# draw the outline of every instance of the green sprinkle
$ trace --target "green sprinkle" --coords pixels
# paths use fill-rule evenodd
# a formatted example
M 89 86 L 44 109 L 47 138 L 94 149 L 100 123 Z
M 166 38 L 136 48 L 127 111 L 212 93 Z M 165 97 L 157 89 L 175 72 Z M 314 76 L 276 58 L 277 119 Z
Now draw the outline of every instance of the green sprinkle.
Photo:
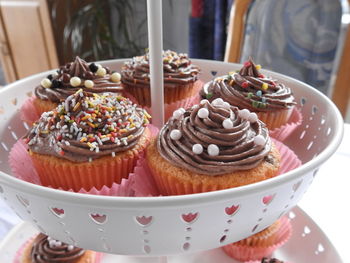
M 207 93 L 206 95 L 206 99 L 209 99 L 213 97 L 213 93 Z
M 251 99 L 253 95 L 252 91 L 251 93 L 250 91 L 247 95 L 248 98 Z
M 253 101 L 252 104 L 253 107 L 258 108 L 259 108 L 259 102 L 257 101 Z

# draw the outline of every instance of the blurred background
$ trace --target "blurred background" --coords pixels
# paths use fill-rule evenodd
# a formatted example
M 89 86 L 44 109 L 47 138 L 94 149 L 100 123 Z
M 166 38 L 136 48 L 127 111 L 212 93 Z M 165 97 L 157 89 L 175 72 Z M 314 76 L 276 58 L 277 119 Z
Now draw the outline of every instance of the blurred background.
M 266 68 L 294 77 L 311 85 L 331 98 L 335 102 L 342 113 L 349 120 L 350 80 L 350 76 L 347 72 L 350 67 L 350 40 L 347 29 L 350 21 L 348 0 L 292 0 L 163 0 L 163 22 L 164 48 L 187 53 L 193 58 L 211 59 L 232 62 L 244 62 L 250 55 L 259 64 Z M 5 85 L 18 79 L 43 71 L 55 68 L 70 61 L 77 55 L 89 61 L 131 57 L 144 54 L 148 46 L 147 29 L 146 0 L 5 0 L 0 0 L 0 85 Z

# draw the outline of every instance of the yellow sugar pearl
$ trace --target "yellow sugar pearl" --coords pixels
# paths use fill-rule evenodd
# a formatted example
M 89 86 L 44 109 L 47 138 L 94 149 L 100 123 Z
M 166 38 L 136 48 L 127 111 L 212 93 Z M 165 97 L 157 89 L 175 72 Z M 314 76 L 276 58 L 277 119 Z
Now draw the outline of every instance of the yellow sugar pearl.
M 106 69 L 102 67 L 99 67 L 97 71 L 96 70 L 96 74 L 101 77 L 102 77 L 106 75 Z
M 52 84 L 50 80 L 48 78 L 44 78 L 41 82 L 41 86 L 43 86 L 45 88 L 50 88 Z
M 262 89 L 265 90 L 269 89 L 268 88 L 268 84 L 267 83 L 263 83 L 262 85 Z
M 262 68 L 260 64 L 258 64 L 257 66 L 256 64 L 256 69 L 259 70 Z
M 84 82 L 84 86 L 87 88 L 92 88 L 94 86 L 94 82 L 90 80 L 85 80 Z
M 70 85 L 74 87 L 76 87 L 80 86 L 81 82 L 81 79 L 78 77 L 72 77 L 70 80 Z
M 118 72 L 114 72 L 111 76 L 111 80 L 112 82 L 116 82 L 116 83 L 120 82 L 121 78 L 121 76 Z

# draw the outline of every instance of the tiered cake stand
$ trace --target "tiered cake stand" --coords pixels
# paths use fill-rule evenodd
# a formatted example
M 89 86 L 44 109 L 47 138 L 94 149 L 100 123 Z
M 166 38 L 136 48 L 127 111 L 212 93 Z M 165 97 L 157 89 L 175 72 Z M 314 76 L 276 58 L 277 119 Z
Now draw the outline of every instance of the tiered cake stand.
M 28 126 L 19 119 L 19 110 L 24 101 L 30 96 L 33 89 L 48 72 L 38 74 L 16 82 L 0 90 L 0 161 L 1 165 L 0 180 L 0 195 L 22 219 L 31 223 L 36 229 L 62 241 L 87 249 L 124 255 L 161 256 L 188 253 L 216 248 L 252 235 L 270 225 L 296 205 L 310 185 L 319 168 L 336 150 L 342 140 L 343 122 L 340 113 L 329 99 L 313 88 L 294 79 L 272 72 L 264 71 L 262 72 L 279 80 L 292 88 L 297 102 L 303 116 L 303 123 L 285 142 L 298 156 L 304 165 L 280 176 L 254 184 L 227 190 L 182 196 L 148 197 L 120 197 L 87 195 L 56 190 L 25 182 L 13 177 L 7 162 L 9 151 L 14 143 L 28 131 Z M 214 75 L 219 76 L 240 68 L 240 65 L 204 60 L 192 60 L 202 69 L 201 78 L 204 82 L 211 80 Z M 124 60 L 113 60 L 100 63 L 114 70 L 119 70 Z M 98 221 L 93 215 L 100 214 Z

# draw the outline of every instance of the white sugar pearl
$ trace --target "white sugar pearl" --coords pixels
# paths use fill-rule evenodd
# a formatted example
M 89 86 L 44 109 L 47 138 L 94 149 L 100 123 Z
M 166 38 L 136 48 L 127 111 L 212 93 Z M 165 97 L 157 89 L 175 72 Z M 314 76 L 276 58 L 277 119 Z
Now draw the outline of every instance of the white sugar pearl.
M 171 131 L 170 134 L 170 138 L 173 140 L 178 140 L 180 139 L 182 135 L 181 131 L 180 131 L 176 129 L 175 129 Z
M 106 74 L 107 73 L 105 68 L 101 67 L 100 66 L 96 72 L 97 75 L 101 77 L 105 76 Z
M 61 246 L 62 244 L 62 242 L 60 241 L 56 241 L 56 246 Z
M 111 81 L 114 82 L 118 83 L 119 81 L 120 83 L 121 77 L 120 73 L 116 72 L 115 72 L 113 73 L 112 73 L 111 77 Z
M 41 86 L 43 86 L 45 88 L 50 88 L 52 84 L 50 80 L 48 78 L 44 78 L 41 82 Z
M 209 155 L 211 156 L 215 156 L 219 155 L 219 150 L 218 146 L 214 144 L 211 144 L 209 145 L 207 150 Z
M 202 109 L 199 109 L 198 113 L 198 117 L 203 119 L 208 117 L 209 116 L 209 112 L 208 109 L 204 108 L 200 108 Z
M 85 80 L 84 82 L 84 86 L 87 88 L 92 88 L 94 86 L 94 82 L 90 80 Z
M 223 99 L 219 98 L 216 99 L 212 101 L 212 105 L 217 106 L 222 106 L 224 102 Z
M 72 77 L 70 80 L 70 85 L 74 87 L 76 87 L 80 86 L 81 82 L 81 79 L 78 77 Z
M 192 149 L 193 153 L 197 154 L 201 154 L 203 151 L 203 146 L 200 144 L 194 144 L 192 147 Z
M 50 240 L 49 243 L 49 247 L 55 247 L 56 241 L 54 240 Z
M 74 246 L 72 245 L 68 245 L 67 249 L 68 251 L 72 251 L 74 248 Z
M 51 74 L 53 78 L 57 77 L 58 75 L 58 73 L 56 71 Z
M 250 111 L 247 109 L 242 109 L 244 110 L 240 110 L 238 114 L 240 118 L 244 119 L 248 119 L 249 115 L 250 115 Z
M 179 109 L 174 111 L 173 113 L 173 117 L 176 119 L 178 119 L 182 116 L 185 111 L 183 108 L 179 108 Z
M 248 119 L 251 123 L 253 123 L 257 122 L 258 118 L 257 114 L 255 113 L 250 113 Z
M 200 101 L 200 104 L 203 105 L 206 103 L 208 103 L 210 102 L 206 99 L 204 99 Z
M 225 129 L 229 129 L 233 128 L 233 123 L 231 119 L 225 119 L 222 123 L 222 124 Z
M 231 105 L 227 102 L 223 102 L 222 106 L 226 109 L 230 109 Z
M 254 143 L 257 145 L 261 146 L 265 145 L 265 140 L 263 136 L 261 135 L 257 135 L 254 139 Z

